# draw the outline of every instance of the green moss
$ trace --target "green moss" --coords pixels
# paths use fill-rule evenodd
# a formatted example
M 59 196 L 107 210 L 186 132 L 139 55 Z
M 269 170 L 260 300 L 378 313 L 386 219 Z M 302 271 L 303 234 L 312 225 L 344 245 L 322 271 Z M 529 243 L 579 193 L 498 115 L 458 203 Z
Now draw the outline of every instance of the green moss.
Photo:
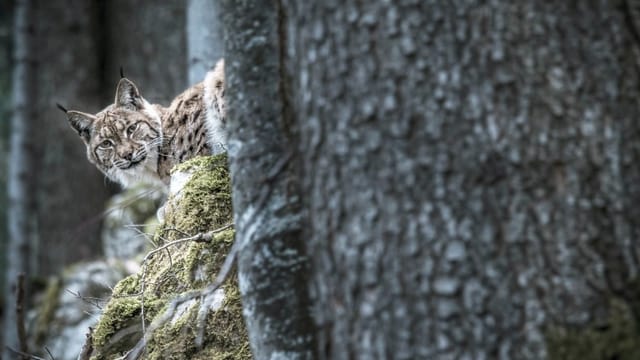
M 114 297 L 109 301 L 99 322 L 93 332 L 93 346 L 97 348 L 108 346 L 112 347 L 114 345 L 111 336 L 115 334 L 120 330 L 132 326 L 142 325 L 140 317 L 141 311 L 141 303 L 139 298 L 135 297 L 126 297 L 118 298 Z M 159 310 L 166 305 L 166 300 L 159 299 L 145 296 L 144 302 L 145 314 L 145 324 L 158 313 Z
M 119 281 L 114 288 L 113 293 L 114 297 L 123 297 L 129 295 L 134 295 L 140 292 L 140 286 L 139 281 L 140 275 L 136 274 L 133 274 Z
M 550 359 L 567 360 L 640 360 L 640 337 L 637 324 L 631 308 L 627 303 L 619 299 L 613 298 L 610 301 L 608 315 L 606 323 L 598 325 L 593 325 L 578 329 L 559 326 L 550 327 L 546 333 L 547 348 Z
M 217 311 L 210 312 L 206 320 L 203 343 L 201 348 L 197 347 L 195 341 L 197 334 L 197 315 L 200 303 L 195 301 L 184 315 L 174 322 L 167 324 L 155 332 L 148 345 L 146 358 L 151 360 L 160 359 L 188 360 L 207 359 L 252 359 L 247 335 L 242 316 L 242 310 L 238 286 L 236 281 L 232 281 L 224 287 L 225 300 Z M 180 349 L 179 353 L 174 349 Z
M 208 353 L 202 355 L 201 359 L 252 359 L 251 352 L 249 345 L 248 337 L 242 316 L 242 309 L 239 289 L 236 280 L 229 286 L 225 287 L 225 300 L 220 310 L 214 313 L 209 314 L 209 318 L 207 324 L 207 329 L 208 341 L 213 345 L 208 349 Z
M 157 329 L 148 339 L 145 359 L 251 359 L 248 338 L 244 326 L 239 292 L 235 275 L 224 287 L 225 297 L 223 306 L 208 316 L 205 323 L 205 337 L 201 349 L 194 344 L 199 325 L 196 320 L 200 303 L 196 301 L 187 309 Z M 216 229 L 232 221 L 231 197 L 226 155 L 193 159 L 177 167 L 174 171 L 187 171 L 192 174 L 186 185 L 176 198 L 170 198 L 165 209 L 165 221 L 158 229 L 154 237 L 158 243 L 165 243 L 191 235 Z M 214 235 L 213 241 L 205 243 L 187 242 L 172 246 L 151 256 L 145 265 L 144 278 L 145 317 L 149 322 L 155 314 L 164 312 L 161 308 L 177 295 L 185 292 L 202 288 L 213 280 L 233 243 L 235 231 L 227 230 Z M 131 342 L 139 339 L 141 335 L 129 336 L 126 341 L 114 343 L 113 337 L 122 329 L 140 324 L 140 295 L 142 284 L 142 272 L 122 280 L 114 289 L 113 297 L 94 332 L 93 343 L 97 351 L 93 354 L 96 360 L 111 359 L 132 346 Z
M 206 278 L 206 274 L 215 274 L 224 261 L 233 243 L 235 234 L 235 230 L 226 230 L 215 235 L 211 243 L 200 243 L 190 247 L 185 258 L 185 275 L 189 275 L 189 281 L 193 283 L 195 287 L 201 287 L 209 283 L 211 279 Z
M 180 193 L 180 198 L 175 207 L 171 206 L 167 207 L 165 230 L 167 224 L 182 230 L 187 230 L 192 233 L 205 232 L 222 226 L 230 222 L 232 218 L 231 192 L 226 153 L 211 157 L 198 157 L 178 166 L 176 170 L 193 173 L 192 177 Z

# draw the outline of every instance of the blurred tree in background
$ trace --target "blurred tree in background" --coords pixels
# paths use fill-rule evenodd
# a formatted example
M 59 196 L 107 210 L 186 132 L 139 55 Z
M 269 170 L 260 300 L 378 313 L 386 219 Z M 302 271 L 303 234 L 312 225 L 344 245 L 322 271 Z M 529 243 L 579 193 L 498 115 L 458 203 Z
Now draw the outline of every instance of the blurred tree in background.
M 6 156 L 8 149 L 8 136 L 10 109 L 11 63 L 11 58 L 10 54 L 11 50 L 12 2 L 8 1 L 0 2 L 0 189 L 6 189 Z M 0 192 L 0 269 L 4 269 L 6 248 L 6 241 L 2 240 L 7 238 L 6 219 L 6 193 L 4 190 Z M 4 288 L 4 276 L 0 276 L 0 288 Z
M 118 190 L 87 160 L 85 147 L 68 124 L 65 115 L 55 108 L 57 102 L 68 108 L 93 113 L 112 103 L 121 65 L 128 77 L 138 84 L 144 96 L 151 102 L 166 103 L 187 86 L 186 0 L 165 1 L 160 4 L 151 0 L 136 1 L 73 0 L 66 2 L 33 0 L 29 8 L 34 26 L 27 30 L 35 41 L 28 62 L 36 91 L 29 97 L 30 110 L 34 115 L 28 128 L 33 163 L 28 163 L 27 178 L 33 181 L 33 206 L 27 215 L 33 233 L 28 235 L 29 262 L 23 270 L 28 273 L 28 282 L 57 273 L 67 264 L 101 256 L 100 232 L 107 199 Z M 11 104 L 11 66 L 17 55 L 12 52 L 14 8 L 19 4 L 18 0 L 0 2 L 0 187 L 6 189 L 8 163 L 16 154 L 9 154 L 8 136 Z M 0 195 L 0 268 L 4 270 L 1 282 L 6 280 L 5 274 L 15 274 L 15 271 L 7 271 L 5 261 L 16 254 L 7 254 L 8 244 L 16 239 L 6 235 L 7 195 L 3 190 Z M 3 287 L 7 296 L 15 287 Z M 14 304 L 3 304 L 7 312 Z M 11 282 L 15 281 L 15 275 L 8 275 Z

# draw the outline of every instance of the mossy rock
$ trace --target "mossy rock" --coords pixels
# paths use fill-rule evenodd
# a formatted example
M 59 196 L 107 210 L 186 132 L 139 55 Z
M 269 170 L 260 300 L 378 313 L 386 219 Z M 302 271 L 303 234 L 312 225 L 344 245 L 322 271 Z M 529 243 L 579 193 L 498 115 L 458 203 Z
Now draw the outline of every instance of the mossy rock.
M 226 230 L 215 234 L 211 242 L 186 242 L 172 246 L 149 257 L 141 272 L 124 279 L 115 288 L 111 299 L 93 333 L 93 348 L 92 359 L 114 359 L 120 357 L 142 337 L 142 313 L 144 312 L 145 327 L 149 327 L 156 317 L 164 314 L 168 305 L 176 296 L 204 288 L 214 279 L 233 243 L 234 230 Z M 242 316 L 242 310 L 235 272 L 216 294 L 222 298 L 215 307 L 206 308 L 201 305 L 202 298 L 184 302 L 174 313 L 170 320 L 157 327 L 147 339 L 144 359 L 251 359 L 248 339 Z M 165 220 L 153 237 L 157 244 L 163 244 L 192 235 L 217 229 L 232 222 L 231 196 L 226 154 L 209 157 L 195 158 L 174 169 L 171 176 L 186 176 L 185 186 L 177 193 L 170 195 L 165 208 Z M 211 309 L 202 322 L 197 320 L 203 309 Z M 201 333 L 205 334 L 199 347 L 195 338 Z M 144 293 L 144 310 L 142 306 L 142 293 Z

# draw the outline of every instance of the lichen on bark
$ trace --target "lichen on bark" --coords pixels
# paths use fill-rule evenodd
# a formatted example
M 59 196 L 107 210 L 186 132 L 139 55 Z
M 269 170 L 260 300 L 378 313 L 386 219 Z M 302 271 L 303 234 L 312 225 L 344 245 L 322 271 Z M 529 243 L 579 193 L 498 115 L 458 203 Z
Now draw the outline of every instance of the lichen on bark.
M 134 346 L 142 338 L 142 313 L 144 312 L 145 328 L 149 328 L 155 317 L 164 314 L 170 301 L 179 295 L 205 287 L 214 279 L 233 243 L 234 230 L 226 230 L 215 234 L 210 242 L 186 242 L 172 246 L 147 258 L 141 272 L 124 279 L 117 285 L 103 315 L 93 333 L 93 359 L 115 359 Z M 203 311 L 200 298 L 179 305 L 172 317 L 153 330 L 147 337 L 145 359 L 247 359 L 252 357 L 244 324 L 235 270 L 217 294 L 224 296 L 215 305 L 207 308 L 206 322 L 198 322 L 199 312 Z M 173 174 L 187 175 L 184 188 L 170 196 L 165 207 L 165 219 L 152 238 L 160 245 L 192 235 L 217 229 L 232 221 L 231 197 L 226 155 L 218 156 L 195 158 L 174 169 Z M 196 336 L 203 331 L 202 347 L 196 345 Z M 144 310 L 140 305 L 144 296 Z

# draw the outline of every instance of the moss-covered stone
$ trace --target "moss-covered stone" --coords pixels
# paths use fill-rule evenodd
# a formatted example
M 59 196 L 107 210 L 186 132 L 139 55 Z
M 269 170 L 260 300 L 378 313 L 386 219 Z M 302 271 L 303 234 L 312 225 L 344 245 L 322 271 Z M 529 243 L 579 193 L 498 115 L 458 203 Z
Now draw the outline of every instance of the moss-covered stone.
M 141 338 L 134 333 L 140 333 L 142 326 L 140 317 L 141 311 L 141 300 L 135 297 L 125 297 L 123 298 L 112 298 L 109 302 L 102 316 L 93 333 L 93 344 L 95 349 L 108 350 L 108 353 L 116 354 L 128 350 Z M 160 299 L 145 297 L 144 305 L 145 313 L 145 324 L 148 324 L 148 320 L 159 312 L 167 302 Z M 101 359 L 105 358 L 96 354 L 95 359 Z
M 114 289 L 113 295 L 93 335 L 94 354 L 92 358 L 98 360 L 116 358 L 129 349 L 142 337 L 141 298 L 144 292 L 145 325 L 151 323 L 157 314 L 164 314 L 167 304 L 178 295 L 205 287 L 214 279 L 233 243 L 234 230 L 226 230 L 215 234 L 212 241 L 206 243 L 189 241 L 174 245 L 149 257 L 140 273 L 132 275 L 121 281 Z M 172 318 L 161 325 L 148 337 L 144 359 L 251 359 L 248 338 L 244 326 L 236 274 L 223 286 L 224 298 L 220 306 L 209 311 L 204 322 L 197 320 L 199 311 L 207 308 L 202 306 L 200 298 L 185 302 Z M 165 219 L 156 232 L 155 239 L 160 245 L 192 235 L 220 228 L 232 221 L 231 197 L 225 154 L 216 156 L 193 159 L 175 168 L 173 173 L 186 172 L 190 174 L 184 187 L 179 193 L 170 195 L 165 208 Z M 196 346 L 196 337 L 203 330 L 202 346 Z
M 177 196 L 180 200 L 175 202 L 167 201 L 165 229 L 164 235 L 171 236 L 165 232 L 172 228 L 183 230 L 187 229 L 191 232 L 205 232 L 222 226 L 230 222 L 232 218 L 232 202 L 226 153 L 212 157 L 199 157 L 177 166 L 173 173 L 180 172 L 192 174 L 188 183 Z
M 629 304 L 620 299 L 612 297 L 609 304 L 608 315 L 605 323 L 578 328 L 569 328 L 565 326 L 554 326 L 549 328 L 546 334 L 548 358 L 552 360 L 640 360 L 640 335 L 634 315 Z

